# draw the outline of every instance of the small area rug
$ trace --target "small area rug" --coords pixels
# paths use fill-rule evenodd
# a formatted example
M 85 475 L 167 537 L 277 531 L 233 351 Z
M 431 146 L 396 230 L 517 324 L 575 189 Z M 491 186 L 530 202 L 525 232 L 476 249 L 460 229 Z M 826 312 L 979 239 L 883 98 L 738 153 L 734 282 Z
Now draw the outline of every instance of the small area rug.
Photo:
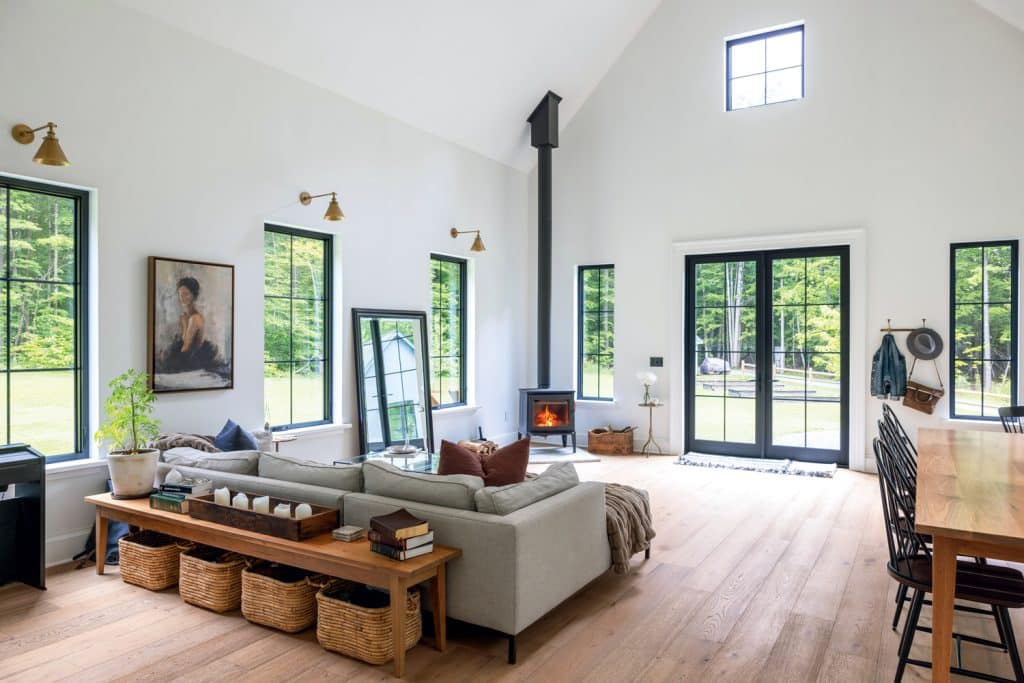
M 685 454 L 678 457 L 677 464 L 703 467 L 718 468 L 796 475 L 832 478 L 837 468 L 835 463 L 824 464 L 810 463 L 784 459 L 766 459 L 698 454 Z

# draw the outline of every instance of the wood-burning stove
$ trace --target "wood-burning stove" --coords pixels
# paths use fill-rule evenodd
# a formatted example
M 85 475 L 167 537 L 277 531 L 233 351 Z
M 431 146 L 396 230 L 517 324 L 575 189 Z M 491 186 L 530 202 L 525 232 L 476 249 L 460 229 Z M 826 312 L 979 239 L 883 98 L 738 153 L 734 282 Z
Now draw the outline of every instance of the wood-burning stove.
M 526 435 L 534 435 L 539 436 L 558 435 L 562 436 L 562 445 L 567 446 L 567 439 L 571 437 L 573 452 L 576 452 L 575 409 L 575 396 L 573 391 L 539 388 L 520 389 L 519 422 L 519 439 Z

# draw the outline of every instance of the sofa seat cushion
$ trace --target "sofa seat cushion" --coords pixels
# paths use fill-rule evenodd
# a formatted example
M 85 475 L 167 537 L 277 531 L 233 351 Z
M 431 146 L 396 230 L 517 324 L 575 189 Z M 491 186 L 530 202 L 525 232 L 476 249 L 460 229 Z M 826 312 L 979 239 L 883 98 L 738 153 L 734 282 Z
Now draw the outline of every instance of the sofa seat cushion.
M 501 448 L 489 455 L 483 455 L 446 440 L 442 441 L 438 467 L 438 473 L 442 475 L 457 474 L 473 475 L 483 478 L 485 486 L 503 486 L 524 481 L 529 461 L 529 439 L 528 437 Z
M 476 508 L 478 512 L 502 515 L 506 515 L 567 490 L 579 484 L 578 476 L 572 463 L 557 463 L 550 466 L 538 476 L 523 482 L 502 486 L 482 488 L 475 493 Z
M 475 493 L 484 487 L 483 479 L 477 476 L 457 474 L 449 475 L 439 475 L 404 471 L 389 463 L 371 460 L 362 465 L 364 492 L 368 494 L 465 510 L 475 510 Z
M 209 453 L 188 447 L 176 447 L 163 452 L 162 457 L 163 462 L 173 465 L 199 468 L 241 474 L 257 474 L 260 452 L 253 450 L 242 450 L 214 453 Z
M 274 453 L 262 452 L 259 457 L 258 472 L 260 477 L 313 485 L 355 492 L 361 491 L 363 486 L 362 469 L 359 465 L 345 465 L 337 466 L 289 457 Z

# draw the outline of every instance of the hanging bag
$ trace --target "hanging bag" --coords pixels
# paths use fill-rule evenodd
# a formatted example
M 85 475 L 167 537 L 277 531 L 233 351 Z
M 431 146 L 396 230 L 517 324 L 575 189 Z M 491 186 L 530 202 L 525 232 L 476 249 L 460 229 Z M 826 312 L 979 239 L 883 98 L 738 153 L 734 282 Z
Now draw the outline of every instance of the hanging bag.
M 939 385 L 939 388 L 934 388 L 913 380 L 913 373 L 916 366 L 916 356 L 912 363 L 903 402 L 904 406 L 920 411 L 927 414 L 932 414 L 934 407 L 944 394 L 944 388 L 939 371 L 937 360 L 933 360 Z

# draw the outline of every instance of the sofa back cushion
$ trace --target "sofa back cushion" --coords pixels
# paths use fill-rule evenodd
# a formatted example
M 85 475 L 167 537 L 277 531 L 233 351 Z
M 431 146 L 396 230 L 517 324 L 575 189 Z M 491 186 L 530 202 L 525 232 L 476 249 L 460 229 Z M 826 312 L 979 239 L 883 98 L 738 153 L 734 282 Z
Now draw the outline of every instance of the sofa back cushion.
M 519 483 L 503 486 L 482 488 L 475 493 L 475 504 L 478 512 L 505 515 L 574 487 L 579 483 L 578 475 L 572 463 L 557 463 L 550 466 L 537 477 Z
M 388 463 L 371 460 L 362 465 L 364 493 L 464 510 L 475 510 L 475 493 L 483 487 L 483 479 L 477 476 L 456 474 L 452 475 L 442 475 L 408 472 Z
M 163 452 L 162 457 L 163 462 L 176 466 L 190 467 L 241 474 L 249 474 L 256 475 L 260 456 L 259 451 L 251 450 L 242 450 L 214 453 L 208 453 L 188 447 L 177 447 Z
M 362 468 L 358 465 L 346 465 L 336 466 L 293 458 L 274 453 L 262 452 L 259 457 L 258 470 L 259 476 L 267 478 L 326 487 L 354 492 L 362 491 Z

